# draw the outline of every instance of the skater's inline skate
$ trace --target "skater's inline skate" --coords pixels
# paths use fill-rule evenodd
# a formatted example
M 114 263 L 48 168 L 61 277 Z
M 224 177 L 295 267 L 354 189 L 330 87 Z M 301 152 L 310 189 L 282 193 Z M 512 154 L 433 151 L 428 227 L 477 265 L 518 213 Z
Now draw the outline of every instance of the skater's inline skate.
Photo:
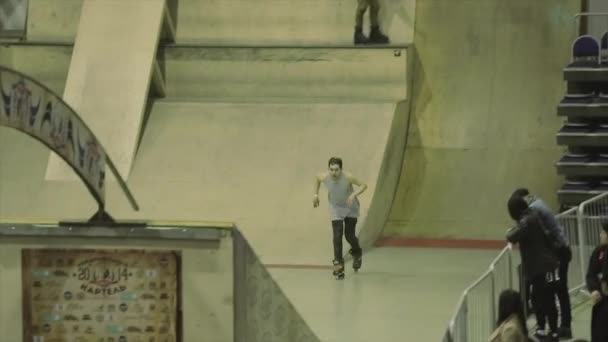
M 344 279 L 345 275 L 344 270 L 344 263 L 343 261 L 339 261 L 334 259 L 333 262 L 333 273 L 334 277 L 338 280 L 340 280 Z
M 353 258 L 353 261 L 352 266 L 354 271 L 357 272 L 361 268 L 362 264 L 362 251 L 360 250 L 356 253 L 351 249 L 350 248 L 349 253 Z

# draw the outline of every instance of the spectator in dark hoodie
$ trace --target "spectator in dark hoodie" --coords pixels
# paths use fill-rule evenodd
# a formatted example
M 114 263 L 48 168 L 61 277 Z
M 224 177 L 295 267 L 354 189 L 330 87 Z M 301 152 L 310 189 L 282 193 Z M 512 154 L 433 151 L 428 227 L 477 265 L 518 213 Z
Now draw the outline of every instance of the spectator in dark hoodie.
M 591 294 L 593 304 L 591 329 L 592 335 L 591 342 L 604 342 L 608 341 L 608 254 L 608 224 L 604 223 L 602 227 L 601 238 L 601 244 L 593 252 L 589 262 L 586 279 L 587 288 Z
M 509 230 L 506 237 L 509 242 L 519 245 L 524 276 L 532 284 L 532 305 L 538 321 L 538 317 L 547 317 L 550 330 L 547 334 L 539 328 L 534 336 L 543 341 L 559 342 L 557 310 L 555 300 L 555 285 L 559 278 L 558 271 L 558 260 L 542 227 L 541 217 L 537 210 L 530 208 L 523 198 L 512 195 L 507 204 L 510 217 L 516 222 L 516 226 Z

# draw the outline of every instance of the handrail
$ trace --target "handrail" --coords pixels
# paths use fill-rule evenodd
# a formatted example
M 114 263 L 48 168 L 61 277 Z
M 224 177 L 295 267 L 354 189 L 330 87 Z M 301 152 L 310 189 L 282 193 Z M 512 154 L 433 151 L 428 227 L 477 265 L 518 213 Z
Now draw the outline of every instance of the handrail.
M 513 286 L 513 267 L 512 254 L 513 248 L 511 244 L 507 244 L 491 262 L 489 268 L 469 286 L 464 290 L 458 301 L 453 314 L 448 324 L 448 328 L 446 334 L 451 342 L 454 339 L 457 320 L 458 320 L 463 308 L 466 304 L 470 293 L 474 290 L 484 281 L 491 277 L 492 277 L 492 293 L 489 295 L 492 296 L 492 309 L 495 311 L 495 282 L 496 267 L 500 261 L 507 257 L 508 266 L 509 268 L 507 276 L 508 278 L 509 286 Z M 575 207 L 556 215 L 556 218 L 563 218 L 569 216 L 576 216 L 578 228 L 579 241 L 582 242 L 581 216 L 579 213 L 582 207 Z M 592 202 L 602 198 L 608 196 L 608 192 L 583 203 Z M 573 294 L 584 285 L 579 285 L 573 291 L 569 291 Z M 491 317 L 495 318 L 496 312 L 493 312 Z
M 574 26 L 576 34 L 577 32 L 577 36 L 581 33 L 578 31 L 579 23 L 579 19 L 582 17 L 586 17 L 593 16 L 597 17 L 598 16 L 604 16 L 608 17 L 608 12 L 582 12 L 577 14 L 573 16 L 574 22 Z
M 448 336 L 453 339 L 456 321 L 462 309 L 465 304 L 469 294 L 471 292 L 475 289 L 484 281 L 491 277 L 492 277 L 492 286 L 495 287 L 493 276 L 498 262 L 513 250 L 510 244 L 503 248 L 499 254 L 492 261 L 488 269 L 470 285 L 464 290 L 457 303 L 457 305 L 451 318 L 448 324 Z M 512 283 L 512 274 L 509 270 L 508 278 L 510 286 Z M 511 267 L 511 259 L 509 254 L 509 267 Z M 492 298 L 492 302 L 495 300 Z M 493 297 L 494 293 L 491 294 Z

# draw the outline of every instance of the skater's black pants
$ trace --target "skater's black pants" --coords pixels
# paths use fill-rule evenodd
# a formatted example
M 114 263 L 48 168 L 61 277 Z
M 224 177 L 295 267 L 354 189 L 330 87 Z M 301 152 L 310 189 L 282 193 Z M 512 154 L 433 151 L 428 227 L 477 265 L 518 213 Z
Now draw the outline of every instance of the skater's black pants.
M 557 252 L 560 264 L 559 269 L 559 276 L 560 278 L 558 282 L 556 291 L 560 306 L 561 326 L 570 328 L 572 319 L 571 314 L 571 305 L 568 286 L 568 275 L 569 265 L 572 259 L 572 252 L 570 247 L 564 247 Z
M 541 274 L 535 277 L 531 280 L 532 288 L 531 301 L 536 318 L 538 327 L 543 329 L 546 323 L 546 320 L 548 320 L 549 327 L 552 332 L 557 332 L 558 324 L 558 316 L 555 298 L 556 292 L 557 282 L 552 280 L 557 272 L 553 272 L 548 274 Z
M 343 255 L 343 243 L 342 238 L 344 234 L 346 239 L 349 244 L 350 244 L 353 255 L 361 255 L 361 250 L 358 239 L 355 234 L 355 229 L 357 221 L 357 218 L 347 217 L 343 220 L 332 220 L 333 236 L 334 259 L 342 263 L 344 262 Z
M 595 305 L 592 310 L 591 335 L 591 342 L 603 342 L 608 341 L 608 300 L 604 299 L 599 303 Z

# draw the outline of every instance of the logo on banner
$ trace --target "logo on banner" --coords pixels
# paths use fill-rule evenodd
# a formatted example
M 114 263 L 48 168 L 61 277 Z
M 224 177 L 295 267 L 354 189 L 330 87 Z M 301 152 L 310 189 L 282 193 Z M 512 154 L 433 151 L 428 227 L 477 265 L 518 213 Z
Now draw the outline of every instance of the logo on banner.
M 72 275 L 80 281 L 81 281 L 80 290 L 88 294 L 93 295 L 109 296 L 126 291 L 128 280 L 133 276 L 130 271 L 128 265 L 118 260 L 107 258 L 93 258 L 82 262 L 78 264 L 77 272 Z

